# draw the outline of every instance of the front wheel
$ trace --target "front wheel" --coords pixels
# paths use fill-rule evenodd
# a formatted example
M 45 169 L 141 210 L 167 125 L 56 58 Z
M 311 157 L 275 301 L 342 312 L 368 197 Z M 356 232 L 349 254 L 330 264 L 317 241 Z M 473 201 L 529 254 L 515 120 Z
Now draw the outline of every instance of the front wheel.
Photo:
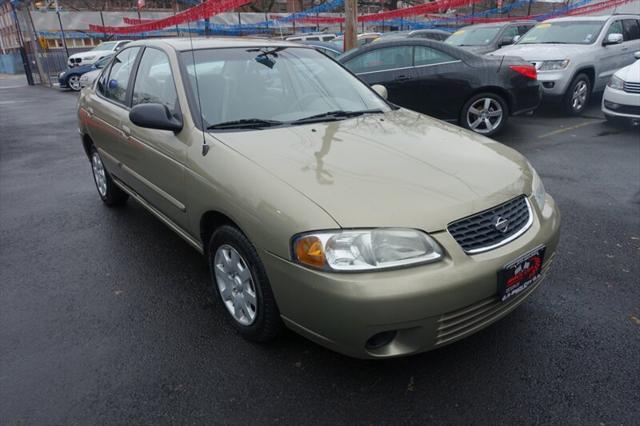
M 247 340 L 262 342 L 273 340 L 279 333 L 281 328 L 280 314 L 265 270 L 256 249 L 243 233 L 236 228 L 228 225 L 223 225 L 214 232 L 210 240 L 208 248 L 208 258 L 214 286 L 233 326 Z
M 586 74 L 578 74 L 572 81 L 566 94 L 564 100 L 564 107 L 568 114 L 576 116 L 581 114 L 587 106 L 590 99 L 591 89 L 591 84 L 590 80 Z
M 490 93 L 482 93 L 474 96 L 463 106 L 460 119 L 462 126 L 475 132 L 487 136 L 491 136 L 496 134 L 503 129 L 507 121 L 509 114 L 508 105 L 502 97 L 496 94 Z
M 67 79 L 67 86 L 74 91 L 79 91 L 81 90 L 80 77 L 79 75 L 74 74 Z

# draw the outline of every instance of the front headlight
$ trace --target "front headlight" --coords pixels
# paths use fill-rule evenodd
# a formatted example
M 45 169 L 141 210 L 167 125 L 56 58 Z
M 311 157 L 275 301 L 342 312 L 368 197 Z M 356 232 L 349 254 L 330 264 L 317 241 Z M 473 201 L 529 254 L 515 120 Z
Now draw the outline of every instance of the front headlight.
M 558 60 L 542 61 L 538 69 L 540 71 L 549 71 L 562 70 L 566 68 L 570 62 L 568 58 L 564 60 Z
M 545 202 L 546 191 L 542 180 L 534 168 L 530 164 L 529 166 L 532 173 L 532 196 L 541 210 L 544 208 Z
M 292 242 L 292 249 L 294 260 L 301 264 L 318 269 L 333 271 L 356 271 L 377 270 L 421 264 L 437 261 L 442 258 L 442 251 L 439 245 L 424 232 L 412 229 L 392 228 L 377 228 L 379 229 L 322 231 L 309 233 L 296 236 Z
M 623 90 L 624 88 L 624 82 L 625 81 L 620 78 L 613 75 L 608 83 L 608 86 L 613 89 Z

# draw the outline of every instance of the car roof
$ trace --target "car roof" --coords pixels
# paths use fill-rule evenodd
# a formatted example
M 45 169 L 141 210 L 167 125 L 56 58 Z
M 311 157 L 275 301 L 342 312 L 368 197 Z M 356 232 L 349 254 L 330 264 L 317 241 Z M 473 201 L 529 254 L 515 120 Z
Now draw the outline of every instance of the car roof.
M 391 47 L 412 45 L 421 45 L 435 48 L 467 60 L 477 60 L 478 56 L 464 49 L 439 41 L 421 38 L 410 38 L 391 37 L 387 38 L 382 38 L 374 43 L 371 43 L 345 53 L 339 57 L 341 60 L 350 58 L 372 50 L 379 49 L 385 47 Z
M 239 48 L 248 47 L 300 47 L 305 48 L 305 46 L 294 42 L 270 39 L 243 37 L 219 37 L 207 38 L 195 37 L 193 38 L 185 37 L 179 38 L 162 38 L 141 40 L 132 42 L 127 46 L 143 46 L 170 47 L 178 51 L 219 48 L 230 48 L 235 47 Z
M 602 15 L 586 16 L 564 17 L 554 18 L 543 21 L 546 22 L 554 22 L 577 21 L 606 21 L 612 17 L 621 18 L 626 18 L 639 19 L 640 15 L 634 14 L 618 14 L 614 15 Z
M 323 48 L 334 51 L 335 52 L 341 53 L 342 51 L 337 45 L 333 43 L 313 40 L 306 40 L 298 42 L 301 43 L 299 44 L 310 46 L 314 46 Z

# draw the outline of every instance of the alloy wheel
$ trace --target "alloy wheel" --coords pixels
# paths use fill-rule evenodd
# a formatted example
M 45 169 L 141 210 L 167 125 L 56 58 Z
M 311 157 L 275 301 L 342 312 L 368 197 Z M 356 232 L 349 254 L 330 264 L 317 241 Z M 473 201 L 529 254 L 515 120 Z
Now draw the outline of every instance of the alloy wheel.
M 104 166 L 98 153 L 97 152 L 93 152 L 91 161 L 93 173 L 96 185 L 99 193 L 103 198 L 107 196 L 107 181 L 106 172 Z
M 587 82 L 581 79 L 575 86 L 574 90 L 572 94 L 572 99 L 571 106 L 575 111 L 579 111 L 583 109 L 586 104 L 588 87 Z
M 249 326 L 256 320 L 257 312 L 257 298 L 256 287 L 250 270 L 246 261 L 238 251 L 228 244 L 223 244 L 216 251 L 214 258 L 214 270 L 217 287 L 225 306 L 236 322 L 244 326 Z
M 75 75 L 72 76 L 68 78 L 68 85 L 71 89 L 75 91 L 79 91 L 81 89 L 80 78 L 79 76 Z
M 499 127 L 502 122 L 504 112 L 500 102 L 492 98 L 481 98 L 472 103 L 467 112 L 466 116 L 467 124 L 470 129 L 478 133 L 485 134 L 493 132 Z

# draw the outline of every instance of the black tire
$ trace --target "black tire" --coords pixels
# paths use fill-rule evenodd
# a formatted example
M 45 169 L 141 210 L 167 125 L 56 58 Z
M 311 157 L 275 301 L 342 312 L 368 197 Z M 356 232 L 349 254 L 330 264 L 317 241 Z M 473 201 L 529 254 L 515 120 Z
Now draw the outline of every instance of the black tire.
M 563 103 L 565 111 L 570 115 L 575 116 L 579 116 L 585 109 L 588 105 L 591 97 L 591 92 L 592 88 L 590 79 L 586 74 L 582 73 L 576 75 L 569 86 L 564 98 Z M 576 100 L 577 92 L 583 87 L 585 88 L 584 97 Z
M 460 125 L 481 135 L 490 137 L 502 131 L 507 123 L 509 116 L 509 108 L 507 103 L 504 98 L 497 94 L 490 92 L 485 92 L 474 95 L 466 102 L 461 111 L 459 119 Z M 481 110 L 487 114 L 493 114 L 501 112 L 500 120 L 491 120 L 496 118 L 489 115 L 486 117 L 491 125 L 496 126 L 491 129 L 485 124 L 484 119 L 479 115 L 473 113 L 472 106 L 476 111 L 478 109 L 476 104 L 480 103 L 485 108 Z M 473 125 L 478 118 L 482 120 L 475 128 Z M 488 110 L 486 107 L 486 99 L 490 100 Z
M 218 295 L 218 299 L 232 325 L 245 339 L 256 342 L 267 342 L 276 338 L 281 331 L 282 327 L 279 310 L 263 265 L 254 246 L 241 231 L 231 225 L 223 225 L 214 231 L 209 242 L 207 254 L 214 292 Z M 216 263 L 215 258 L 219 248 L 224 251 L 224 247 L 230 247 L 237 251 L 248 268 L 251 276 L 256 297 L 255 310 L 255 318 L 252 323 L 245 325 L 241 324 L 234 316 L 226 304 L 216 277 Z
M 92 175 L 99 195 L 106 206 L 119 206 L 125 204 L 129 196 L 113 182 L 113 180 L 104 166 L 98 152 L 92 145 L 90 151 L 89 158 L 92 169 Z M 96 163 L 96 159 L 102 167 L 102 169 L 104 176 L 104 182 L 101 181 L 99 167 Z

